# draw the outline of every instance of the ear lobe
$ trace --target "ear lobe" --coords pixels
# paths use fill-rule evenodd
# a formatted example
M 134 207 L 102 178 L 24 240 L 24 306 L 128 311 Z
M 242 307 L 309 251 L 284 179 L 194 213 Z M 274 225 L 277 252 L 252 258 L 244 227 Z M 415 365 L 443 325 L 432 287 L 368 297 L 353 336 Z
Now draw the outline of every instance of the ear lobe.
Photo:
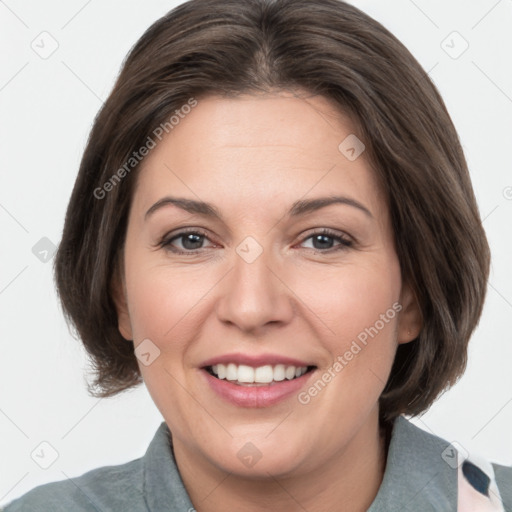
M 397 340 L 399 344 L 409 343 L 418 337 L 421 331 L 423 325 L 423 321 L 418 299 L 409 285 L 404 283 L 402 289 L 400 296 L 400 304 L 402 305 L 402 309 L 399 314 L 397 329 Z
M 123 279 L 120 278 L 119 271 L 116 271 L 111 283 L 111 295 L 115 305 L 117 313 L 119 331 L 122 337 L 128 341 L 133 340 L 133 336 L 127 302 L 127 298 L 126 287 Z

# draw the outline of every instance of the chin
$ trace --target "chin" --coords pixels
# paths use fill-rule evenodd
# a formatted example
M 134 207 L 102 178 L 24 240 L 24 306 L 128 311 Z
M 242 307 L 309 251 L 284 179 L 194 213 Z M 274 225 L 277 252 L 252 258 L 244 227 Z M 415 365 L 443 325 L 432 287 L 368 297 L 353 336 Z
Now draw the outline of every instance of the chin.
M 293 433 L 284 431 L 280 435 L 268 434 L 258 436 L 248 435 L 238 435 L 227 444 L 225 442 L 219 444 L 212 453 L 211 446 L 206 447 L 209 453 L 207 455 L 211 463 L 223 471 L 248 478 L 261 479 L 268 479 L 270 475 L 277 478 L 281 478 L 295 474 L 304 466 L 305 451 L 303 442 L 299 439 L 293 439 Z

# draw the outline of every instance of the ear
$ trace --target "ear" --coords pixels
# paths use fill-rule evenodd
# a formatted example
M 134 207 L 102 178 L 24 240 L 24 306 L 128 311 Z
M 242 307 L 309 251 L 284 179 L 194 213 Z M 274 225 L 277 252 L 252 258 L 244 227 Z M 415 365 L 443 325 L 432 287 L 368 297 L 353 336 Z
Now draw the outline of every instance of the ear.
M 118 320 L 118 329 L 123 338 L 129 341 L 133 340 L 133 336 L 129 313 L 127 302 L 127 297 L 125 281 L 122 275 L 123 273 L 119 266 L 118 266 L 114 274 L 114 276 L 111 282 L 111 294 L 116 308 Z
M 411 287 L 407 284 L 403 283 L 399 301 L 402 306 L 402 309 L 399 314 L 397 329 L 397 340 L 399 344 L 407 343 L 417 338 L 420 334 L 423 323 L 422 316 L 418 301 Z

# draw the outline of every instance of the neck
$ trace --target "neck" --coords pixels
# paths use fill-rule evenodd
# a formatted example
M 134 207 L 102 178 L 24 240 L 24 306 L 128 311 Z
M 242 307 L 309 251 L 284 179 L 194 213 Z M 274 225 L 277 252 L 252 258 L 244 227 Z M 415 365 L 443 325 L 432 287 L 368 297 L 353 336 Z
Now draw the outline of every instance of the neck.
M 268 473 L 268 478 L 252 479 L 226 472 L 205 462 L 190 452 L 178 442 L 174 442 L 174 452 L 181 477 L 197 512 L 224 512 L 228 510 L 239 510 L 242 503 L 244 512 L 270 512 L 286 510 L 290 512 L 341 510 L 348 512 L 360 512 L 368 509 L 375 497 L 381 484 L 386 464 L 388 435 L 379 427 L 378 409 L 359 430 L 349 443 L 327 459 L 308 467 L 302 466 L 291 475 L 275 477 Z

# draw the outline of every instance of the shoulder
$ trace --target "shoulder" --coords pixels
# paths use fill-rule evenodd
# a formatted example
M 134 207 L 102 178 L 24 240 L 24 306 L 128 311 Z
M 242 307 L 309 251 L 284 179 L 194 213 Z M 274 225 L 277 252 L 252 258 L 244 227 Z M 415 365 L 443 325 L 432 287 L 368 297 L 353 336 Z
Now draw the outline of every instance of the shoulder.
M 451 443 L 443 439 L 424 431 L 408 421 L 403 427 L 409 441 L 414 440 L 422 445 L 421 451 L 431 450 L 433 446 L 437 446 L 438 463 L 441 458 L 443 462 L 457 472 L 457 498 L 458 510 L 484 510 L 500 512 L 507 511 L 512 511 L 512 467 L 493 463 L 472 447 L 469 452 L 456 442 Z
M 5 507 L 3 512 L 100 512 L 114 511 L 146 512 L 150 510 L 194 510 L 180 476 L 174 457 L 172 447 L 172 437 L 166 423 L 162 422 L 144 455 L 140 458 L 121 465 L 100 467 L 77 477 L 69 478 L 37 487 Z
M 45 512 L 50 510 L 54 512 L 101 512 L 107 510 L 128 510 L 136 512 L 147 510 L 144 505 L 142 484 L 143 480 L 141 476 L 143 469 L 141 459 L 137 459 L 121 465 L 101 467 L 90 471 L 80 476 L 46 484 L 36 487 L 21 497 L 13 501 L 0 510 L 4 512 Z
M 506 466 L 494 463 L 492 465 L 497 485 L 499 489 L 503 503 L 507 507 L 506 510 L 512 510 L 512 466 Z
M 456 442 L 452 443 L 426 432 L 409 422 L 406 429 L 418 442 L 420 439 L 425 448 L 431 449 L 434 443 L 438 443 L 438 452 L 444 446 L 440 456 L 444 463 L 457 471 L 457 497 L 459 510 L 484 510 L 500 512 L 505 511 L 512 511 L 512 466 L 507 466 L 494 463 L 472 447 L 469 452 Z
M 512 467 L 491 463 L 484 457 L 473 451 L 469 453 L 456 442 L 451 443 L 431 432 L 424 430 L 401 415 L 394 422 L 383 481 L 369 512 L 379 512 L 406 509 L 414 502 L 416 510 L 486 510 L 500 512 L 512 512 Z

